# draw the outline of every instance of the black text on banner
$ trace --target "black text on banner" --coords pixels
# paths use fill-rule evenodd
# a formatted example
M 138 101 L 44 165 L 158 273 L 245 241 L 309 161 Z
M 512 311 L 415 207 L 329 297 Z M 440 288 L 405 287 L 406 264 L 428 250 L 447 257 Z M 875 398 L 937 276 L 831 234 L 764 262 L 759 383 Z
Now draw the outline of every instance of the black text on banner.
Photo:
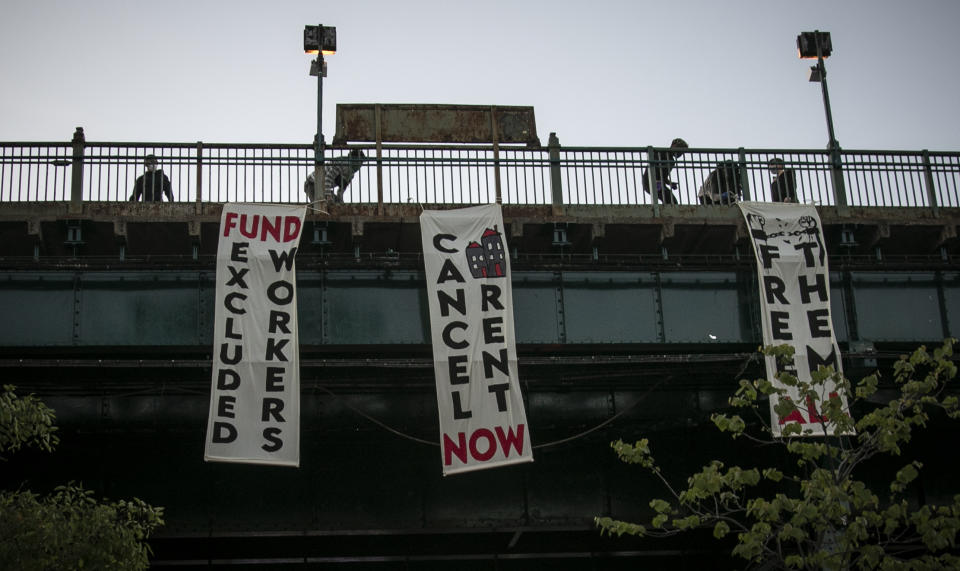
M 246 204 L 225 204 L 222 212 L 217 260 L 215 318 L 211 396 L 204 460 L 292 466 L 299 466 L 299 344 L 298 337 L 295 261 L 306 207 Z
M 445 211 L 425 211 L 420 218 L 430 315 L 440 427 L 441 449 L 444 475 L 522 462 L 532 461 L 530 439 L 518 377 L 508 250 L 502 231 L 503 223 L 499 204 Z
M 820 219 L 814 206 L 780 203 L 742 202 L 738 204 L 744 216 L 756 256 L 760 291 L 762 328 L 765 345 L 792 345 L 795 351 L 794 366 L 789 371 L 801 382 L 811 382 L 811 374 L 821 366 L 831 366 L 842 374 L 842 363 L 832 324 L 829 292 L 830 284 L 826 250 Z M 793 412 L 782 418 L 773 410 L 780 401 L 776 394 L 770 397 L 771 429 L 775 436 L 781 436 L 784 426 L 793 423 L 801 424 L 802 435 L 817 436 L 836 433 L 835 424 L 819 413 L 813 398 L 802 403 L 797 390 L 778 383 L 775 377 L 780 365 L 775 358 L 767 356 L 766 363 L 767 378 L 780 388 L 789 389 L 788 397 L 798 405 Z M 848 410 L 845 395 L 839 394 L 833 381 L 828 381 L 817 396 L 821 402 L 831 398 L 841 398 L 843 410 Z

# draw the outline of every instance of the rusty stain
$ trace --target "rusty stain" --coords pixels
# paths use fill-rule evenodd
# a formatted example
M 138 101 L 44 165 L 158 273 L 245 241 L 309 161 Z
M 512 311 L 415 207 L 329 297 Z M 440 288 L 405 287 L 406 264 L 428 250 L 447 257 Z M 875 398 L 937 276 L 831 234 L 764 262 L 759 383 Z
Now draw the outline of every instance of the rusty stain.
M 509 106 L 448 105 L 420 104 L 380 104 L 380 142 L 431 143 L 476 143 L 525 144 L 529 146 L 539 147 L 540 143 L 537 137 L 533 107 Z M 349 142 L 377 142 L 376 104 L 338 104 L 334 145 Z M 495 130 L 490 114 L 497 125 Z

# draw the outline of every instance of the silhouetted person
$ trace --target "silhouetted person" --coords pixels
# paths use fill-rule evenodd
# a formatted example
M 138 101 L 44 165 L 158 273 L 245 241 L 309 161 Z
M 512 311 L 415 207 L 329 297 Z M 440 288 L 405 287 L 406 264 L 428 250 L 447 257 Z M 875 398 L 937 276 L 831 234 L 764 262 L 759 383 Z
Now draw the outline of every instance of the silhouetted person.
M 773 202 L 790 202 L 794 203 L 798 202 L 796 194 L 796 175 L 794 170 L 785 168 L 783 159 L 774 157 L 768 161 L 768 168 L 771 174 L 774 178 L 771 182 L 771 198 Z
M 720 162 L 703 183 L 698 194 L 700 202 L 705 205 L 720 204 L 730 205 L 739 201 L 743 194 L 740 172 L 740 166 L 738 162 L 730 160 Z
M 655 151 L 651 158 L 654 168 L 654 174 L 657 196 L 664 204 L 677 204 L 677 200 L 670 189 L 677 189 L 677 183 L 671 181 L 670 176 L 672 171 L 676 164 L 676 158 L 681 156 L 688 145 L 682 138 L 676 138 L 671 143 L 669 151 Z M 648 172 L 646 168 L 643 173 L 643 187 L 646 192 L 650 193 Z
M 157 167 L 158 162 L 155 155 L 151 154 L 145 157 L 144 163 L 146 170 L 144 174 L 137 178 L 134 187 L 134 191 L 128 200 L 135 201 L 142 199 L 145 202 L 161 202 L 164 194 L 168 201 L 173 201 L 170 179 Z
M 355 173 L 359 171 L 366 157 L 361 149 L 353 149 L 346 156 L 333 159 L 327 162 L 325 166 L 324 181 L 325 194 L 330 196 L 333 202 L 343 202 L 343 196 L 346 189 L 350 184 Z M 316 201 L 315 192 L 314 172 L 310 172 L 304 184 L 304 191 L 310 202 Z

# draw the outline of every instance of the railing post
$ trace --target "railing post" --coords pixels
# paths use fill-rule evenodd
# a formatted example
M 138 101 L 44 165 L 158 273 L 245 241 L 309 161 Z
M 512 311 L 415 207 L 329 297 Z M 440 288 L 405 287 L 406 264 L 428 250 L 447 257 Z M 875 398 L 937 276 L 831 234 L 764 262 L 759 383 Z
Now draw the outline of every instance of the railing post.
M 655 169 L 657 168 L 654 150 L 652 146 L 648 146 L 647 151 L 648 167 L 646 173 L 646 184 L 653 208 L 653 216 L 658 218 L 660 214 L 659 201 L 657 197 L 656 180 L 656 174 Z
M 501 183 L 499 153 L 499 139 L 494 106 L 490 107 L 490 115 L 493 151 L 494 172 L 495 190 L 495 202 L 502 205 Z
M 377 211 L 378 215 L 383 215 L 383 190 L 382 167 L 383 160 L 382 153 L 382 136 L 381 125 L 382 113 L 380 104 L 375 104 L 375 122 L 376 154 L 377 161 L 376 172 L 377 196 Z M 418 195 L 418 203 L 420 199 Z
M 745 149 L 741 146 L 738 150 L 738 155 L 740 174 L 741 187 L 743 194 L 743 201 L 750 201 L 751 197 L 748 171 L 746 161 Z
M 551 185 L 552 207 L 554 215 L 562 214 L 563 208 L 562 183 L 560 160 L 560 144 L 555 132 L 551 132 L 548 141 L 550 177 Z
M 202 211 L 202 198 L 203 184 L 202 180 L 203 156 L 203 145 L 202 141 L 198 141 L 196 145 L 196 197 L 195 201 L 196 205 L 196 213 L 199 215 Z
M 939 207 L 929 154 L 929 150 L 925 149 L 922 152 L 924 171 L 924 178 L 929 202 L 934 216 L 939 216 Z
M 832 179 L 835 203 L 837 207 L 841 207 L 845 209 L 848 205 L 842 166 L 841 151 L 838 144 L 830 149 L 830 156 Z
M 78 214 L 82 212 L 82 198 L 83 168 L 85 144 L 85 135 L 82 127 L 77 127 L 73 135 L 72 144 L 72 168 L 71 191 L 69 210 L 70 214 Z

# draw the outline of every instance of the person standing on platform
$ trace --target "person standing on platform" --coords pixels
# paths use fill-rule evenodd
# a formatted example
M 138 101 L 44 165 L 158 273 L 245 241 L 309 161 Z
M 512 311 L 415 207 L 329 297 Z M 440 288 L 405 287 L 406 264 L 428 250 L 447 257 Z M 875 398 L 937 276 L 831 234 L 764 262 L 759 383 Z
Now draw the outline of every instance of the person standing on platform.
M 775 157 L 768 160 L 768 168 L 773 178 L 771 182 L 771 201 L 778 202 L 794 203 L 798 202 L 796 194 L 796 175 L 794 170 L 786 168 L 783 159 Z
M 145 202 L 161 202 L 165 195 L 168 201 L 173 201 L 172 187 L 169 179 L 158 167 L 158 162 L 155 155 L 150 154 L 145 157 L 144 165 L 146 169 L 145 173 L 136 179 L 133 193 L 128 200 L 133 201 L 137 201 L 142 199 Z

